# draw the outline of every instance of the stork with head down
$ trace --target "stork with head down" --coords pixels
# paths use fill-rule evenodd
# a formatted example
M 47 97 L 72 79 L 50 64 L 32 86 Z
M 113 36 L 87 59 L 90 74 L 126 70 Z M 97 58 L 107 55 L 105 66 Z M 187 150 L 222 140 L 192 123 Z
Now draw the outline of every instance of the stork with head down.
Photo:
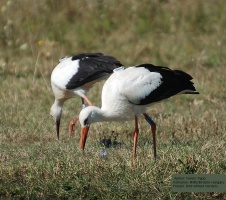
M 95 83 L 107 78 L 108 78 L 115 68 L 121 67 L 122 65 L 116 58 L 111 56 L 105 55 L 101 53 L 83 53 L 71 57 L 65 58 L 60 59 L 60 63 L 56 66 L 52 72 L 51 76 L 51 80 L 52 90 L 55 96 L 55 100 L 51 108 L 50 113 L 54 119 L 56 124 L 57 137 L 59 140 L 60 124 L 62 113 L 62 109 L 65 101 L 78 95 L 82 98 L 82 108 L 86 107 L 85 106 L 84 101 L 86 101 L 88 105 L 92 106 L 93 105 L 86 95 L 89 90 Z M 72 134 L 74 123 L 79 119 L 77 118 L 70 123 L 70 131 Z
M 152 119 L 147 115 L 147 108 L 153 104 L 169 98 L 172 96 L 179 94 L 200 94 L 196 90 L 192 81 L 192 77 L 188 74 L 179 70 L 172 70 L 166 67 L 156 66 L 149 64 L 142 64 L 137 66 L 124 69 L 123 67 L 114 70 L 114 72 L 105 83 L 102 90 L 102 107 L 100 108 L 93 106 L 89 106 L 83 109 L 80 113 L 79 118 L 82 128 L 81 133 L 80 146 L 83 151 L 84 149 L 89 129 L 92 123 L 106 121 L 118 121 L 120 122 L 134 119 L 135 121 L 134 139 L 133 158 L 137 157 L 136 156 L 137 140 L 139 131 L 138 124 L 138 118 L 141 114 L 151 126 L 153 137 L 154 156 L 156 159 L 156 138 L 155 134 L 156 130 L 156 125 Z

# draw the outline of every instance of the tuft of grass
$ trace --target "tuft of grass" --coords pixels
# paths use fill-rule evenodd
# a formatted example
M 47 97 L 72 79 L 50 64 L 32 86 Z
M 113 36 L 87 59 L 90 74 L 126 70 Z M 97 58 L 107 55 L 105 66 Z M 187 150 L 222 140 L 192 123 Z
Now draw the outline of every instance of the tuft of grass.
M 159 199 L 225 199 L 225 193 L 176 193 L 171 191 L 171 175 L 176 173 L 181 174 L 225 174 L 226 168 L 226 124 L 225 120 L 226 112 L 225 79 L 226 75 L 225 64 L 225 28 L 226 18 L 225 14 L 226 4 L 223 0 L 205 2 L 194 0 L 180 2 L 173 0 L 150 1 L 146 0 L 140 1 L 108 1 L 104 0 L 92 2 L 79 0 L 66 2 L 52 0 L 38 1 L 25 0 L 13 2 L 9 0 L 0 2 L 1 21 L 0 38 L 0 111 L 0 199 Z M 72 138 L 68 137 L 68 122 L 79 115 L 81 107 L 80 97 L 66 102 L 64 107 L 61 128 L 60 141 L 56 140 L 55 125 L 48 113 L 54 99 L 50 85 L 50 75 L 52 70 L 58 63 L 58 58 L 83 52 L 102 52 L 116 57 L 127 66 L 145 63 L 152 63 L 186 71 L 194 77 L 195 86 L 201 95 L 181 95 L 151 107 L 149 113 L 156 122 L 157 126 L 157 161 L 153 157 L 153 146 L 150 128 L 143 118 L 139 119 L 140 132 L 138 142 L 137 157 L 136 161 L 132 161 L 132 145 L 133 122 L 119 123 L 114 122 L 93 124 L 90 129 L 85 154 L 79 149 L 80 125 L 76 124 L 76 131 Z M 94 87 L 88 94 L 96 106 L 101 106 L 101 92 L 103 81 Z M 116 148 L 107 148 L 99 145 L 100 138 L 115 137 L 122 144 Z M 101 156 L 100 151 L 104 149 L 108 152 L 106 156 Z

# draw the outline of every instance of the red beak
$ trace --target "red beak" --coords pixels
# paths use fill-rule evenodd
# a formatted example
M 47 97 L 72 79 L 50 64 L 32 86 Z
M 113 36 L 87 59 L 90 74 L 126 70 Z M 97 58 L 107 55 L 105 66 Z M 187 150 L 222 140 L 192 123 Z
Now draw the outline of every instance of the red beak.
M 88 134 L 89 128 L 89 126 L 85 126 L 87 127 L 82 128 L 81 133 L 80 144 L 80 148 L 84 151 L 86 140 Z

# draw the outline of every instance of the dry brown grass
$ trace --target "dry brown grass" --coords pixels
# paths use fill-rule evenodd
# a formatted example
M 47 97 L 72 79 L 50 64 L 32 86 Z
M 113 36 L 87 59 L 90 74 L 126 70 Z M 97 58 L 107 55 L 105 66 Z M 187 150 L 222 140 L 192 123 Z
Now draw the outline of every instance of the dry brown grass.
M 107 1 L 103 0 L 92 2 L 78 0 L 65 2 L 56 0 L 34 1 L 25 0 L 21 1 L 0 1 L 1 12 L 0 29 L 0 78 L 1 82 L 0 93 L 0 197 L 12 199 L 44 199 L 48 198 L 75 199 L 209 199 L 225 199 L 225 193 L 172 193 L 171 188 L 171 177 L 172 173 L 223 174 L 226 170 L 226 94 L 225 45 L 226 4 L 224 0 L 206 2 L 191 0 L 177 1 L 173 0 L 149 1 Z M 49 115 L 49 110 L 53 100 L 49 77 L 59 58 L 65 55 L 71 55 L 83 52 L 101 52 L 115 56 L 123 63 L 128 66 L 147 62 L 184 70 L 192 75 L 197 89 L 201 95 L 177 96 L 168 101 L 157 104 L 150 108 L 150 114 L 158 125 L 157 130 L 158 160 L 153 162 L 152 141 L 149 127 L 142 118 L 140 122 L 140 134 L 138 144 L 138 157 L 136 165 L 132 164 L 132 145 L 131 134 L 133 130 L 133 122 L 122 123 L 94 124 L 91 128 L 87 143 L 86 153 L 84 157 L 78 146 L 80 126 L 78 124 L 76 133 L 73 139 L 68 138 L 68 122 L 80 112 L 80 98 L 69 101 L 64 108 L 61 131 L 61 140 L 57 141 L 53 122 Z M 107 149 L 108 153 L 107 157 L 100 157 L 99 152 L 102 148 L 98 143 L 100 137 L 111 136 L 112 131 L 118 132 L 117 140 L 123 143 L 122 147 Z M 99 83 L 89 94 L 95 105 L 100 106 L 100 94 L 103 83 Z

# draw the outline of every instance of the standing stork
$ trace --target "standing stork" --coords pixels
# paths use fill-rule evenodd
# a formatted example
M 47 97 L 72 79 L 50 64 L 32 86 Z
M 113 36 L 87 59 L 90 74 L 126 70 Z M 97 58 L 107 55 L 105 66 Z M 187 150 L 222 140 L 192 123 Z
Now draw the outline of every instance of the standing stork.
M 135 119 L 134 141 L 133 154 L 134 159 L 136 155 L 137 140 L 139 131 L 138 124 L 138 117 L 142 114 L 151 126 L 153 137 L 154 156 L 156 159 L 156 140 L 155 138 L 156 126 L 153 120 L 147 115 L 146 110 L 151 104 L 161 101 L 177 94 L 200 94 L 196 90 L 192 81 L 191 83 L 192 77 L 188 74 L 179 70 L 172 70 L 166 67 L 156 66 L 149 64 L 142 64 L 137 66 L 124 69 L 123 67 L 114 70 L 114 72 L 105 83 L 102 90 L 102 107 L 100 108 L 93 106 L 88 106 L 80 112 L 79 119 L 82 128 L 81 133 L 80 146 L 82 150 L 84 150 L 89 128 L 92 123 L 104 121 L 123 121 Z
M 83 53 L 68 58 L 64 58 L 60 59 L 60 63 L 56 66 L 52 72 L 51 77 L 51 82 L 52 88 L 55 98 L 54 104 L 52 106 L 50 112 L 56 123 L 57 138 L 59 139 L 60 122 L 62 114 L 62 109 L 65 101 L 78 95 L 82 98 L 82 108 L 86 107 L 85 106 L 84 101 L 86 101 L 88 105 L 93 106 L 92 102 L 87 98 L 86 94 L 89 90 L 95 83 L 107 78 L 108 78 L 115 68 L 122 66 L 122 64 L 115 58 L 111 56 L 105 55 L 101 53 Z M 72 132 L 74 123 L 79 119 L 77 118 L 70 123 L 70 135 Z

